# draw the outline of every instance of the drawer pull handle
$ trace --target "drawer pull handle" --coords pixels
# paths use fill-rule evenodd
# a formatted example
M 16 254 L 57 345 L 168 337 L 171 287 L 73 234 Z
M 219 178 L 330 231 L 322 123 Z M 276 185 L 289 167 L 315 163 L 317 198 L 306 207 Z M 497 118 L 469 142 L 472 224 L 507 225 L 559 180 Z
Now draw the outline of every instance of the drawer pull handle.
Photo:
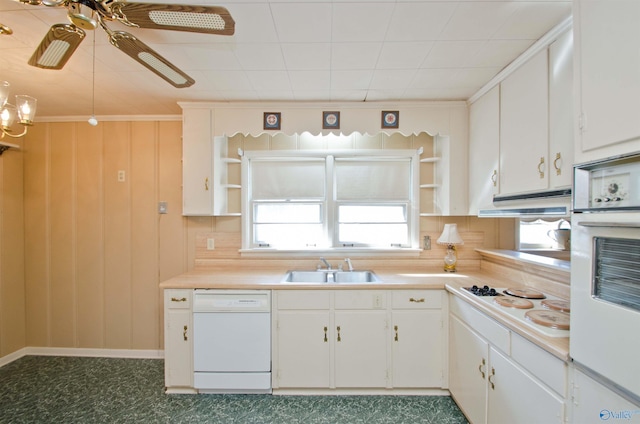
M 542 179 L 545 175 L 544 170 L 545 172 L 545 160 L 543 156 L 542 158 L 541 156 L 540 161 L 537 167 L 539 173 L 539 177 Z
M 172 297 L 171 300 L 173 302 L 186 302 L 187 300 L 187 298 L 185 297 L 180 298 Z
M 328 333 L 328 327 L 326 326 L 324 326 L 324 341 L 325 343 L 328 342 L 327 331 Z
M 495 370 L 492 366 L 491 370 L 491 374 L 488 378 L 488 380 L 490 384 L 492 390 L 495 390 L 495 385 L 492 379 L 495 375 Z
M 341 342 L 341 336 L 340 332 L 341 330 L 340 326 L 337 326 L 337 342 Z
M 410 298 L 409 301 L 411 302 L 420 303 L 424 303 L 425 301 L 425 299 L 423 298 L 416 299 L 414 298 Z
M 204 183 L 205 191 L 209 191 L 209 181 L 208 177 L 206 177 Z
M 484 358 L 483 358 L 480 365 L 479 365 L 478 369 L 481 374 L 483 380 L 484 378 L 485 380 L 485 372 L 484 368 L 486 364 L 486 362 Z
M 188 328 L 186 324 L 183 329 L 183 337 L 184 341 L 187 341 L 188 339 L 187 334 Z
M 554 167 L 556 171 L 556 175 L 560 176 L 561 174 L 561 170 L 563 163 L 562 159 L 561 154 L 559 151 L 557 154 L 556 152 L 556 157 L 553 163 Z
M 394 327 L 395 334 L 394 341 L 396 341 L 396 343 L 399 339 L 398 331 L 398 327 L 396 324 Z
M 497 185 L 497 171 L 498 170 L 494 169 L 493 173 L 490 178 L 492 183 L 493 183 L 493 187 L 496 187 Z

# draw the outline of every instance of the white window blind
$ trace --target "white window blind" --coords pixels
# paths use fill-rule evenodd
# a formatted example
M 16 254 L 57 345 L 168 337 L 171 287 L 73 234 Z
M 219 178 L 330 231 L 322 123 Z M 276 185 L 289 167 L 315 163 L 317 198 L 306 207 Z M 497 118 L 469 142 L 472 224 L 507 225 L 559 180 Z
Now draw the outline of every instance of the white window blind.
M 261 157 L 259 151 L 243 159 L 243 173 L 250 184 L 243 185 L 244 227 L 243 248 L 248 249 L 280 249 L 293 250 L 347 248 L 390 249 L 415 247 L 417 243 L 418 222 L 417 215 L 418 202 L 416 184 L 419 167 L 417 153 L 410 151 L 383 152 L 378 156 L 370 154 L 358 156 L 351 152 L 313 152 L 306 155 L 300 151 L 292 151 L 289 158 L 286 152 L 278 152 L 275 158 L 272 151 Z

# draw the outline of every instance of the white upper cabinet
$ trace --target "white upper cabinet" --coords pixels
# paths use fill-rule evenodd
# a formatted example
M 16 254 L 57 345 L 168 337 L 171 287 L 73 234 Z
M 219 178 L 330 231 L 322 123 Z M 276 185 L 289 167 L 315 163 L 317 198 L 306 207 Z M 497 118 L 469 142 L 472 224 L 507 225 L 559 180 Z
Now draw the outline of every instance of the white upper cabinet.
M 213 192 L 212 188 L 213 174 L 213 143 L 211 109 L 207 108 L 183 110 L 183 215 L 205 216 L 213 214 Z
M 499 158 L 500 152 L 499 148 L 500 138 L 500 87 L 496 86 L 470 106 L 470 112 L 469 181 L 469 206 L 471 215 L 476 215 L 479 209 L 485 208 L 492 204 L 493 196 L 499 193 Z
M 572 181 L 572 168 L 574 155 L 573 102 L 573 33 L 569 30 L 549 46 L 549 188 L 571 187 Z
M 577 88 L 576 105 L 577 125 L 576 162 L 579 163 L 640 150 L 640 53 L 640 2 L 636 0 L 574 0 L 574 32 L 576 44 L 576 70 Z
M 547 189 L 548 161 L 548 52 L 544 50 L 538 53 L 504 80 L 501 85 L 500 134 L 500 194 L 508 194 Z
M 494 196 L 505 196 L 550 190 L 571 188 L 574 151 L 573 94 L 573 35 L 571 30 L 566 30 L 550 40 L 548 46 L 542 50 L 527 52 L 530 58 L 505 77 L 503 81 L 484 94 L 470 106 L 469 129 L 469 214 L 476 215 L 478 211 L 492 208 Z

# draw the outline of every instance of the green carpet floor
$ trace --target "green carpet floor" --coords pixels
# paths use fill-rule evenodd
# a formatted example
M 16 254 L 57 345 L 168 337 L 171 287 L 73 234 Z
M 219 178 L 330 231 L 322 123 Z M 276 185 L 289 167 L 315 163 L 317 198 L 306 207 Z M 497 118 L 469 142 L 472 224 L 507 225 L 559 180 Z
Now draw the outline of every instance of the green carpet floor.
M 466 423 L 465 418 L 450 397 L 442 396 L 290 396 L 266 395 L 168 395 L 163 392 L 163 360 L 27 356 L 0 368 L 0 423 L 87 423 L 343 423 L 426 423 L 443 424 Z

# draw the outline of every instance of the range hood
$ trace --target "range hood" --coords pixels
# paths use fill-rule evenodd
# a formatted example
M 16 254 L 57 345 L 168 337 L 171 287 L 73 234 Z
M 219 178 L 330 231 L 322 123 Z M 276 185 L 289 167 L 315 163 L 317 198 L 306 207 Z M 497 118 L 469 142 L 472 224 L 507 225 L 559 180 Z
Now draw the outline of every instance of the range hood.
M 492 205 L 481 209 L 477 212 L 479 217 L 523 217 L 529 218 L 542 217 L 569 217 L 571 210 L 571 188 L 559 189 L 508 195 L 494 195 Z

